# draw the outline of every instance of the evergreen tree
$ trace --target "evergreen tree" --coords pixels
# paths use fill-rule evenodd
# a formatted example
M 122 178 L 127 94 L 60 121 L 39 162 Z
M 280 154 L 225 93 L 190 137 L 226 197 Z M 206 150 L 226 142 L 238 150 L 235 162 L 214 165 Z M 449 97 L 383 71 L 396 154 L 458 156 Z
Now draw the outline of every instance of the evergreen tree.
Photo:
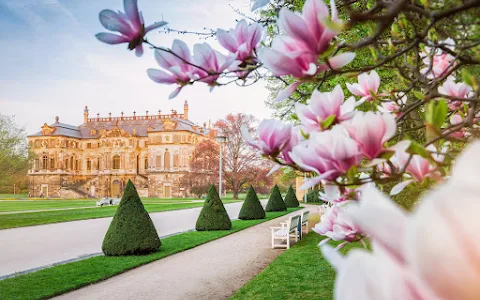
M 151 219 L 144 207 L 133 183 L 129 180 L 127 184 L 123 195 L 114 217 L 111 223 L 103 241 L 102 248 L 105 255 L 110 256 L 118 256 L 148 254 L 155 252 L 160 248 L 161 242 L 158 236 L 157 232 Z
M 298 207 L 299 205 L 299 203 L 295 193 L 291 185 L 290 185 L 285 198 L 285 203 L 287 208 L 291 208 Z
M 275 185 L 272 190 L 265 210 L 266 212 L 279 211 L 285 211 L 288 209 L 287 208 L 277 185 Z
M 265 217 L 265 212 L 255 191 L 253 187 L 251 185 L 248 191 L 246 198 L 243 204 L 238 218 L 244 220 L 264 219 Z
M 196 230 L 199 231 L 226 230 L 230 230 L 232 225 L 229 217 L 222 202 L 214 185 L 211 185 L 208 192 L 204 205 L 196 223 Z

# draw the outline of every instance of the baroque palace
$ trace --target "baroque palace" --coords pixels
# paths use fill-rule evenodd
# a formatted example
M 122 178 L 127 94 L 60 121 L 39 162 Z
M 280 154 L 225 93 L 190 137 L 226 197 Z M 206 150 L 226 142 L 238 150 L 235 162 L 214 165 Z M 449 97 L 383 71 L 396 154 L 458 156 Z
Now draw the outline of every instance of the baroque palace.
M 187 187 L 181 186 L 180 177 L 189 172 L 190 159 L 195 146 L 204 139 L 214 138 L 215 134 L 210 125 L 199 126 L 188 120 L 188 102 L 185 101 L 183 115 L 174 110 L 169 114 L 159 114 L 139 116 L 134 112 L 132 116 L 124 116 L 123 111 L 120 117 L 99 117 L 90 118 L 88 107 L 84 111 L 84 121 L 82 125 L 76 126 L 60 123 L 58 116 L 55 123 L 50 125 L 44 124 L 38 133 L 28 136 L 29 146 L 37 156 L 28 173 L 30 197 L 72 198 L 89 197 L 120 197 L 129 179 L 135 184 L 141 197 L 159 197 L 164 198 L 189 196 Z

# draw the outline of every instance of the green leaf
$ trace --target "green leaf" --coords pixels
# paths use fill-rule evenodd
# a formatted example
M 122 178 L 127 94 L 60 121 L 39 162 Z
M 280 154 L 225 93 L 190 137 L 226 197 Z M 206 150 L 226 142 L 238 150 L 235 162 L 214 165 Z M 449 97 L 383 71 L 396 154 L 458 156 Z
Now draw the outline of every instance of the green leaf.
M 462 72 L 462 80 L 468 85 L 472 87 L 474 87 L 474 79 L 472 75 L 467 71 L 469 70 L 463 69 Z
M 442 100 L 437 101 L 435 106 L 432 125 L 433 125 L 437 128 L 441 128 L 445 121 L 446 117 L 448 113 L 448 107 L 447 103 L 444 99 L 440 99 Z
M 420 100 L 422 100 L 426 97 L 425 96 L 422 92 L 414 90 L 413 93 L 416 98 Z
M 424 146 L 413 140 L 412 140 L 410 145 L 407 149 L 407 153 L 412 154 L 417 154 L 425 158 L 430 158 L 431 154 Z
M 347 174 L 347 178 L 351 181 L 353 181 L 355 179 L 355 175 L 358 173 L 357 168 L 356 166 L 353 166 L 348 170 Z
M 385 158 L 383 159 L 389 160 L 395 153 L 395 151 L 384 151 L 380 156 L 380 158 Z
M 335 115 L 331 115 L 325 119 L 322 123 L 322 128 L 325 129 L 329 128 L 333 123 L 335 121 L 336 117 Z
M 300 131 L 303 137 L 308 140 L 309 138 L 309 134 L 304 132 L 302 128 Z

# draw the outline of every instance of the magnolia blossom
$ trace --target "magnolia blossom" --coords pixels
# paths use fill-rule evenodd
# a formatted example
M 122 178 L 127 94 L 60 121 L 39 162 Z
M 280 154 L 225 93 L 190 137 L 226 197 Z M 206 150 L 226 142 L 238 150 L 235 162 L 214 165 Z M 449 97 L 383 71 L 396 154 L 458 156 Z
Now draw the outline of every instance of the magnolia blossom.
M 480 266 L 477 261 L 480 248 L 479 218 L 480 204 L 478 197 L 480 186 L 477 174 L 480 167 L 480 162 L 477 158 L 480 148 L 478 140 L 468 147 L 457 159 L 450 179 L 445 183 L 437 187 L 425 197 L 410 215 L 375 188 L 364 194 L 358 204 L 351 204 L 344 211 L 363 232 L 372 238 L 374 249 L 372 253 L 360 250 L 350 251 L 345 258 L 324 245 L 322 249 L 326 257 L 337 268 L 337 276 L 335 286 L 335 298 L 364 300 L 379 299 L 440 299 L 449 300 L 464 299 L 469 300 L 480 299 Z
M 319 194 L 319 198 L 325 202 L 333 204 L 346 203 L 347 201 L 355 199 L 357 196 L 357 191 L 353 190 L 347 188 L 342 192 L 338 186 L 339 185 L 332 184 L 328 184 L 328 183 L 324 185 L 324 192 L 320 192 Z
M 245 127 L 242 130 L 242 134 L 247 143 L 252 146 L 258 149 L 263 155 L 267 156 L 271 156 L 275 157 L 283 150 L 288 146 L 291 136 L 291 125 L 284 124 L 280 121 L 276 120 L 270 120 L 266 119 L 266 120 L 261 121 L 258 127 L 258 141 L 253 140 L 250 134 Z
M 304 3 L 302 14 L 300 15 L 285 8 L 280 9 L 278 25 L 286 35 L 275 37 L 272 43 L 272 48 L 263 48 L 259 53 L 259 57 L 265 66 L 276 76 L 292 75 L 294 77 L 301 80 L 310 78 L 319 72 L 327 70 L 330 68 L 337 69 L 351 62 L 356 57 L 354 53 L 348 52 L 337 55 L 328 59 L 328 63 L 318 64 L 318 57 L 329 47 L 331 40 L 335 37 L 337 33 L 325 25 L 328 17 L 328 9 L 325 3 L 321 0 L 308 0 Z M 335 22 L 339 21 L 335 4 L 332 0 L 331 5 L 331 21 Z M 290 86 L 281 93 L 281 97 L 277 97 L 277 101 L 282 100 L 289 96 L 294 89 L 294 86 Z
M 199 77 L 200 77 L 199 81 L 206 83 L 211 87 L 210 90 L 217 84 L 217 80 L 222 72 L 224 71 L 234 62 L 235 58 L 234 56 L 225 56 L 219 52 L 211 48 L 206 42 L 202 44 L 195 44 L 193 49 L 194 57 L 195 64 L 201 68 Z
M 337 85 L 332 92 L 323 93 L 315 90 L 311 96 L 309 105 L 306 105 L 298 103 L 295 105 L 297 116 L 308 130 L 316 130 L 325 129 L 323 123 L 327 118 L 332 116 L 336 118 L 332 124 L 347 120 L 353 116 L 356 103 L 355 99 L 352 97 L 344 102 L 344 96 L 343 91 L 339 85 Z
M 263 28 L 260 24 L 256 23 L 248 25 L 244 19 L 237 23 L 236 27 L 227 31 L 220 29 L 217 30 L 217 39 L 221 46 L 223 47 L 231 53 L 236 55 L 236 59 L 243 62 L 249 60 L 256 63 L 255 52 L 259 47 L 263 32 Z
M 165 71 L 154 69 L 148 69 L 147 72 L 148 76 L 155 82 L 163 84 L 178 84 L 179 86 L 175 91 L 170 94 L 169 98 L 171 99 L 178 95 L 178 94 L 185 85 L 190 84 L 192 79 L 197 79 L 205 73 L 192 65 L 194 62 L 188 47 L 182 40 L 174 40 L 171 51 L 175 54 L 161 50 L 155 50 L 155 58 L 157 62 Z
M 396 116 L 400 116 L 400 109 L 405 105 L 407 100 L 407 96 L 405 94 L 401 93 L 397 93 L 396 95 L 397 101 L 393 101 L 383 102 L 381 104 L 378 108 L 379 111 L 385 113 L 390 113 Z
M 128 49 L 131 50 L 135 49 L 136 56 L 141 56 L 143 53 L 143 49 L 142 45 L 145 34 L 152 30 L 163 26 L 168 23 L 163 21 L 145 27 L 143 17 L 141 12 L 138 11 L 137 0 L 123 0 L 125 13 L 119 11 L 118 13 L 107 9 L 101 11 L 99 17 L 101 24 L 107 29 L 111 31 L 115 31 L 120 33 L 120 35 L 104 32 L 96 34 L 97 39 L 108 44 L 128 43 Z
M 426 54 L 423 61 L 426 67 L 421 70 L 421 74 L 426 74 L 429 79 L 437 78 L 441 78 L 445 76 L 455 65 L 455 57 L 439 48 L 436 48 L 434 52 L 430 47 L 425 47 Z M 446 40 L 441 42 L 447 48 L 454 51 L 455 42 L 450 38 Z
M 353 139 L 358 142 L 365 157 L 369 159 L 373 159 L 379 156 L 385 150 L 384 145 L 395 133 L 396 129 L 396 123 L 394 118 L 391 114 L 387 114 L 370 112 L 365 113 L 357 112 L 350 122 L 346 123 L 346 128 Z
M 462 82 L 456 83 L 452 80 L 451 79 L 447 79 L 444 83 L 443 85 L 438 87 L 438 92 L 445 95 L 458 98 L 467 98 L 468 94 L 472 91 L 472 88 L 466 84 Z M 449 101 L 448 107 L 453 110 L 459 109 L 462 105 L 462 101 L 458 101 L 452 100 L 454 101 Z
M 322 216 L 321 215 L 320 223 L 316 224 L 312 230 L 319 234 L 328 237 L 323 239 L 320 245 L 324 244 L 331 240 L 340 241 L 345 241 L 345 243 L 340 244 L 337 249 L 345 245 L 346 243 L 360 240 L 362 238 L 361 233 L 358 226 L 353 223 L 351 218 L 343 212 L 344 206 L 335 205 L 328 208 Z
M 460 124 L 464 121 L 462 116 L 458 113 L 453 115 L 450 118 L 450 122 L 452 125 L 456 125 Z M 450 134 L 450 137 L 452 137 L 460 139 L 464 137 L 465 137 L 465 133 L 464 129 L 466 128 L 462 128 Z
M 348 90 L 354 95 L 362 97 L 360 101 L 362 102 L 367 101 L 372 101 L 377 95 L 380 84 L 380 78 L 376 71 L 372 70 L 369 74 L 365 73 L 361 73 L 358 77 L 358 83 L 350 84 L 351 83 L 346 83 Z
M 361 159 L 361 153 L 358 145 L 354 140 L 349 137 L 344 128 L 340 125 L 335 125 L 332 130 L 321 132 L 312 132 L 309 139 L 295 146 L 290 154 L 293 161 L 302 169 L 306 171 L 312 171 L 318 174 L 318 176 L 310 179 L 300 188 L 304 189 L 319 183 L 323 179 L 333 181 L 340 174 L 344 174 L 353 166 L 358 164 Z

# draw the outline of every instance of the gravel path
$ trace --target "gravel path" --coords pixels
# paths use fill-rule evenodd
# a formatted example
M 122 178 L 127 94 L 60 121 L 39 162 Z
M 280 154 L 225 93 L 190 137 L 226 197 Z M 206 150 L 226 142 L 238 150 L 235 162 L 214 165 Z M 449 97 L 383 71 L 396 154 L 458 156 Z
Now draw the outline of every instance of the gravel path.
M 124 273 L 102 282 L 65 294 L 53 299 L 117 300 L 126 299 L 167 299 L 171 300 L 180 299 L 212 300 L 219 299 L 226 299 L 269 264 L 276 257 L 285 250 L 271 249 L 270 226 L 278 226 L 280 221 L 284 221 L 287 217 L 283 217 L 263 223 L 181 253 L 176 254 L 131 271 Z

